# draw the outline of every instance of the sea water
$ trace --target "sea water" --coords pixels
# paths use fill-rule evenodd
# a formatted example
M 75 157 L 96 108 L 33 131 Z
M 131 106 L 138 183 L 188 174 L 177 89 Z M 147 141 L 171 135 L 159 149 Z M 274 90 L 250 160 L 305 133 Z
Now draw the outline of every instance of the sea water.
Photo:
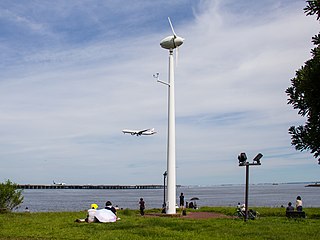
M 89 208 L 92 203 L 98 204 L 100 208 L 104 207 L 106 201 L 111 201 L 114 206 L 117 205 L 121 208 L 138 209 L 139 205 L 138 202 L 141 197 L 145 199 L 147 209 L 154 208 L 161 208 L 164 201 L 164 189 L 25 189 L 23 191 L 24 201 L 17 211 L 23 211 L 26 207 L 33 212 L 62 211 L 81 211 Z M 302 198 L 304 207 L 320 207 L 320 187 L 305 187 L 306 184 L 260 184 L 249 186 L 249 206 L 260 206 L 275 207 L 286 206 L 290 200 L 293 204 L 299 194 Z M 200 199 L 196 201 L 198 206 L 236 206 L 238 202 L 243 203 L 245 196 L 245 185 L 218 185 L 216 186 L 185 186 L 177 188 L 177 204 L 179 200 L 180 193 L 184 193 L 185 201 L 190 202 L 191 198 L 196 197 Z

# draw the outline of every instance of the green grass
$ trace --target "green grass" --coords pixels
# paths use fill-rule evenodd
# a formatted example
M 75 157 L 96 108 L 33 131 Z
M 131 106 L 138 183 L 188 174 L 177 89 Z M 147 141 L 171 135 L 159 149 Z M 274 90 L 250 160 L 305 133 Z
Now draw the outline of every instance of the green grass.
M 118 215 L 122 219 L 114 223 L 109 223 L 105 224 L 95 223 L 90 224 L 84 223 L 74 223 L 75 218 L 85 218 L 86 212 L 14 213 L 0 214 L 0 239 L 91 239 L 120 239 L 124 240 L 147 239 L 254 239 L 320 239 L 320 208 L 309 208 L 304 210 L 307 214 L 307 219 L 296 220 L 284 218 L 284 209 L 276 208 L 255 208 L 261 215 L 260 219 L 246 222 L 239 219 L 226 218 L 220 219 L 191 219 L 167 217 L 143 217 L 139 216 L 138 211 L 130 210 L 119 211 Z M 232 215 L 236 209 L 230 207 L 205 207 L 198 211 L 205 211 L 223 213 L 227 215 Z M 160 210 L 149 210 L 148 212 L 159 212 Z

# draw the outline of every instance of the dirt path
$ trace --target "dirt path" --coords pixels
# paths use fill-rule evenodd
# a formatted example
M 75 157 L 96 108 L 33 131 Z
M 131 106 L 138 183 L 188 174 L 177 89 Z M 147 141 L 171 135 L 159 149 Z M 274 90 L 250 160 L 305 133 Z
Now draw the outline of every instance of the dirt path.
M 176 217 L 190 219 L 201 219 L 218 218 L 232 218 L 232 216 L 228 216 L 224 214 L 212 212 L 188 212 L 186 216 L 183 216 L 179 214 L 172 215 L 160 214 L 146 214 L 145 217 L 157 217 L 155 216 L 162 217 Z
M 209 212 L 190 212 L 185 216 L 182 217 L 185 218 L 196 219 L 200 219 L 217 218 L 231 218 L 233 217 L 229 216 L 219 213 Z

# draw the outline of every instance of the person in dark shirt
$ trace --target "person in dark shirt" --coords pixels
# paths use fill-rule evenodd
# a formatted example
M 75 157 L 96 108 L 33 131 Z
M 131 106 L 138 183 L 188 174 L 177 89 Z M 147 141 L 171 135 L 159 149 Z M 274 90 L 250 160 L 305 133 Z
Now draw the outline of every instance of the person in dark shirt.
M 143 199 L 144 198 L 140 198 L 139 204 L 140 206 L 140 212 L 141 216 L 144 216 L 145 203 Z
M 107 201 L 106 204 L 105 209 L 112 211 L 116 216 L 117 214 L 116 209 L 113 207 L 111 202 L 109 201 Z
M 289 202 L 287 208 L 286 206 L 286 211 L 289 212 L 290 212 L 294 211 L 294 207 L 293 207 L 291 202 Z
M 180 196 L 179 195 L 180 203 L 180 208 L 183 208 L 184 206 L 184 196 L 182 192 Z

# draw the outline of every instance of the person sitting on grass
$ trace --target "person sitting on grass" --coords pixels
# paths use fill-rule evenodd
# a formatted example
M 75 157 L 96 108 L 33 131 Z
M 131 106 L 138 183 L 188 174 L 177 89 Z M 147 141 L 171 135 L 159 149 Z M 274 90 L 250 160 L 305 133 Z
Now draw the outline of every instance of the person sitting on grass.
M 111 202 L 109 201 L 107 201 L 106 204 L 105 209 L 107 209 L 111 211 L 116 215 L 117 215 L 117 213 L 115 207 L 113 207 Z
M 87 218 L 83 219 L 77 219 L 76 222 L 83 222 L 92 223 L 96 222 L 99 223 L 116 222 L 117 218 L 117 217 L 111 210 L 107 209 L 101 209 L 97 210 L 96 208 L 99 207 L 97 205 L 88 210 Z
M 87 210 L 87 217 L 84 219 L 76 219 L 75 222 L 80 222 L 78 223 L 85 222 L 90 223 L 95 221 L 95 216 L 98 206 L 97 204 L 91 204 L 90 208 L 91 206 L 91 208 Z
M 107 201 L 106 204 L 105 209 L 112 211 L 116 216 L 117 216 L 117 211 L 115 207 L 113 207 L 111 202 L 109 201 Z M 117 220 L 121 220 L 119 219 L 121 218 L 117 217 Z

